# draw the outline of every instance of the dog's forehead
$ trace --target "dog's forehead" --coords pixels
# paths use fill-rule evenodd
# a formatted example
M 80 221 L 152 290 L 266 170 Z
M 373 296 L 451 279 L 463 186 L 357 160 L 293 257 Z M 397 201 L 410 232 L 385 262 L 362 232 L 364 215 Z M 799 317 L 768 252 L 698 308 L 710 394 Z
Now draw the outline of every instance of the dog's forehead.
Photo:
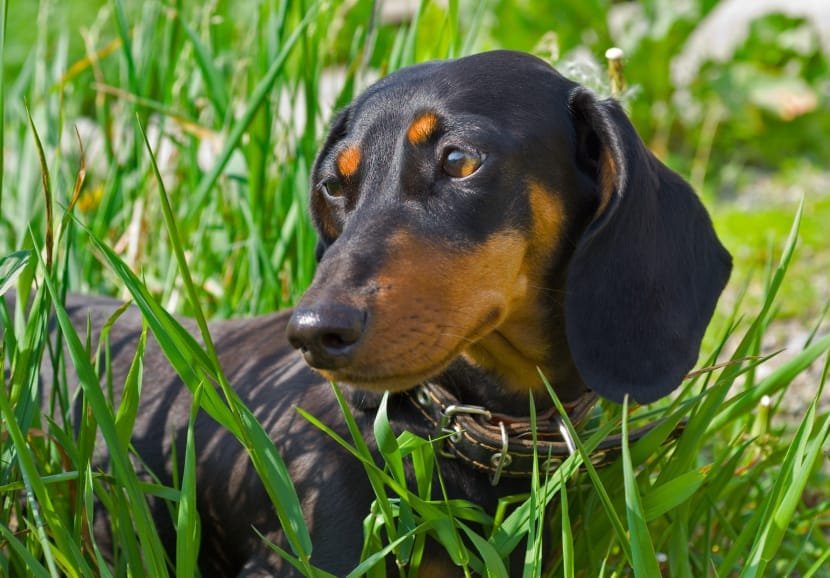
M 352 128 L 354 132 L 365 133 L 370 125 L 398 123 L 408 123 L 427 110 L 442 115 L 466 114 L 480 116 L 509 122 L 515 118 L 532 116 L 556 106 L 557 101 L 565 111 L 567 106 L 567 95 L 575 85 L 563 77 L 545 62 L 529 54 L 507 51 L 496 51 L 453 60 L 430 62 L 402 69 L 375 83 L 356 101 L 352 111 Z

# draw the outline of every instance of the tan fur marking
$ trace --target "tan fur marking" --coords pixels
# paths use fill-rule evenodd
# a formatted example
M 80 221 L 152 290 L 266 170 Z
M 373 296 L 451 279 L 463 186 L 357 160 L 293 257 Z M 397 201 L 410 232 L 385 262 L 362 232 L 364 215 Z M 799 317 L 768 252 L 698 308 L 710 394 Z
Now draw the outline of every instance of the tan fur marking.
M 358 170 L 362 158 L 362 154 L 359 148 L 355 146 L 351 146 L 340 152 L 337 157 L 337 167 L 342 176 L 347 177 L 353 176 Z
M 542 258 L 548 258 L 551 252 L 559 243 L 565 218 L 565 211 L 560 197 L 537 182 L 531 181 L 528 188 L 533 221 L 532 238 L 531 245 L 535 253 L 540 253 Z M 532 263 L 540 269 L 545 266 L 541 263 Z
M 564 209 L 560 198 L 537 182 L 531 182 L 528 187 L 529 197 L 533 219 L 530 241 L 514 285 L 508 314 L 497 330 L 484 337 L 466 351 L 465 357 L 483 367 L 497 372 L 515 389 L 541 389 L 543 384 L 539 376 L 537 367 L 541 369 L 548 379 L 555 381 L 554 369 L 546 364 L 550 342 L 550 334 L 546 329 L 547 313 L 543 305 L 551 296 L 545 294 L 545 275 L 560 241 L 564 218 Z
M 607 207 L 615 191 L 615 186 L 617 179 L 617 169 L 615 160 L 606 147 L 602 152 L 600 156 L 600 203 L 596 213 L 596 218 L 602 215 Z
M 407 130 L 407 138 L 411 145 L 418 145 L 424 143 L 432 136 L 438 125 L 438 118 L 436 114 L 432 112 L 428 112 L 420 115 L 416 118 Z
M 510 297 L 526 247 L 526 238 L 514 231 L 494 235 L 487 242 L 471 250 L 451 250 L 442 245 L 432 245 L 406 231 L 400 231 L 391 237 L 385 264 L 373 281 L 374 291 L 366 299 L 372 312 L 363 347 L 351 366 L 336 376 L 342 381 L 369 388 L 396 390 L 407 388 L 440 372 L 469 345 L 495 329 L 506 318 Z

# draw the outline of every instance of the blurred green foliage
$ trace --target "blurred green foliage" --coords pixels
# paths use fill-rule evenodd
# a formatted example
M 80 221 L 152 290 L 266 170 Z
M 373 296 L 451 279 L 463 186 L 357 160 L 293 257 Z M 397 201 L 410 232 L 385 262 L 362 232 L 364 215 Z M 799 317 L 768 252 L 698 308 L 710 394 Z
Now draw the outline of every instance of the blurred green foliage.
M 652 148 L 682 172 L 698 178 L 709 174 L 713 188 L 719 189 L 721 172 L 731 165 L 768 170 L 785 169 L 787 160 L 798 157 L 823 164 L 830 154 L 830 141 L 826 137 L 830 128 L 830 69 L 815 20 L 791 18 L 777 12 L 759 13 L 743 31 L 740 21 L 726 27 L 735 42 L 724 61 L 715 61 L 706 53 L 711 46 L 690 43 L 693 35 L 715 18 L 714 10 L 724 3 L 711 0 L 617 2 L 610 0 L 576 0 L 551 3 L 531 0 L 498 0 L 490 33 L 492 44 L 523 50 L 538 50 L 540 37 L 552 31 L 556 34 L 563 62 L 579 51 L 590 54 L 598 67 L 602 53 L 611 45 L 624 48 L 627 80 L 634 87 L 625 102 L 636 126 Z M 676 68 L 682 57 L 697 50 L 698 66 L 686 73 L 690 77 L 679 83 Z M 709 38 L 717 44 L 730 44 L 728 38 Z M 830 10 L 814 11 L 830 19 Z
M 760 13 L 744 31 L 739 23 L 729 32 L 737 39 L 724 61 L 716 61 L 702 53 L 682 84 L 673 70 L 690 47 L 690 40 L 725 1 L 714 0 L 646 0 L 623 2 L 616 0 L 486 0 L 461 1 L 461 24 L 470 28 L 474 13 L 485 7 L 485 21 L 475 49 L 506 48 L 535 52 L 589 82 L 593 74 L 596 88 L 603 86 L 604 50 L 613 45 L 624 49 L 627 81 L 632 88 L 624 97 L 636 127 L 655 152 L 713 193 L 747 185 L 738 174 L 744 169 L 771 171 L 793 167 L 792 158 L 822 165 L 830 155 L 830 61 L 824 52 L 830 45 L 830 38 L 823 45 L 815 20 L 791 17 L 777 12 Z M 95 25 L 100 9 L 108 4 L 105 0 L 73 0 L 69 2 L 51 2 L 52 17 L 44 23 L 38 21 L 38 2 L 19 3 L 10 13 L 4 73 L 14 80 L 27 58 L 36 58 L 35 40 L 39 26 L 55 27 L 57 32 L 71 30 L 68 47 L 50 46 L 51 51 L 68 50 L 70 62 L 85 56 L 83 33 Z M 355 52 L 356 31 L 369 28 L 377 14 L 375 1 L 337 2 L 344 19 L 337 26 L 332 50 L 320 55 L 324 65 L 345 64 Z M 424 2 L 416 60 L 448 50 L 431 44 L 447 41 L 447 36 L 433 32 L 444 24 L 445 3 Z M 212 32 L 219 45 L 225 36 L 240 35 L 233 16 L 239 13 L 238 1 L 214 0 Z M 376 43 L 371 64 L 382 72 L 389 66 L 384 56 L 391 53 L 399 22 L 386 22 L 370 40 Z M 126 2 L 127 12 L 140 13 L 145 2 Z M 179 10 L 185 2 L 169 0 L 169 10 Z M 265 11 L 270 2 L 252 2 Z M 814 12 L 830 19 L 829 10 Z

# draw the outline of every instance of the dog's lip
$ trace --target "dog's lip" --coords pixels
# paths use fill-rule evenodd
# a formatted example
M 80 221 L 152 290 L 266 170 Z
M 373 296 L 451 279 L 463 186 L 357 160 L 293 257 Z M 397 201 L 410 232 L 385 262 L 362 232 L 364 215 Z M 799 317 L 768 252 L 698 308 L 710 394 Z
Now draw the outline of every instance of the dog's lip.
M 320 371 L 330 381 L 346 383 L 356 388 L 377 391 L 389 391 L 394 393 L 406 391 L 433 377 L 442 371 L 457 356 L 453 356 L 448 362 L 436 366 L 434 370 L 429 370 L 397 375 L 372 375 L 348 372 L 343 370 L 333 371 Z
M 394 393 L 408 390 L 434 377 L 443 371 L 456 359 L 463 353 L 463 347 L 455 347 L 443 360 L 428 367 L 405 373 L 391 374 L 381 374 L 356 371 L 347 367 L 335 370 L 319 371 L 330 381 L 346 383 L 357 388 L 378 391 L 386 390 Z

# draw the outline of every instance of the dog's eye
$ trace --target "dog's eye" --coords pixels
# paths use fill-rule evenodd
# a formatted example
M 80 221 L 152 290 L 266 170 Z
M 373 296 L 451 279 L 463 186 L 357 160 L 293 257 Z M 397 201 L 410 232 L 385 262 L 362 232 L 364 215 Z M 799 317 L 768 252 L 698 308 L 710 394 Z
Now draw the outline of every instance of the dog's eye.
M 320 186 L 321 191 L 323 192 L 325 196 L 331 199 L 335 199 L 339 198 L 343 196 L 343 190 L 342 185 L 339 180 L 334 178 L 330 178 L 323 182 Z
M 442 167 L 445 173 L 454 178 L 463 178 L 471 175 L 479 168 L 482 162 L 482 158 L 478 154 L 457 148 L 449 148 L 444 153 L 442 161 Z

